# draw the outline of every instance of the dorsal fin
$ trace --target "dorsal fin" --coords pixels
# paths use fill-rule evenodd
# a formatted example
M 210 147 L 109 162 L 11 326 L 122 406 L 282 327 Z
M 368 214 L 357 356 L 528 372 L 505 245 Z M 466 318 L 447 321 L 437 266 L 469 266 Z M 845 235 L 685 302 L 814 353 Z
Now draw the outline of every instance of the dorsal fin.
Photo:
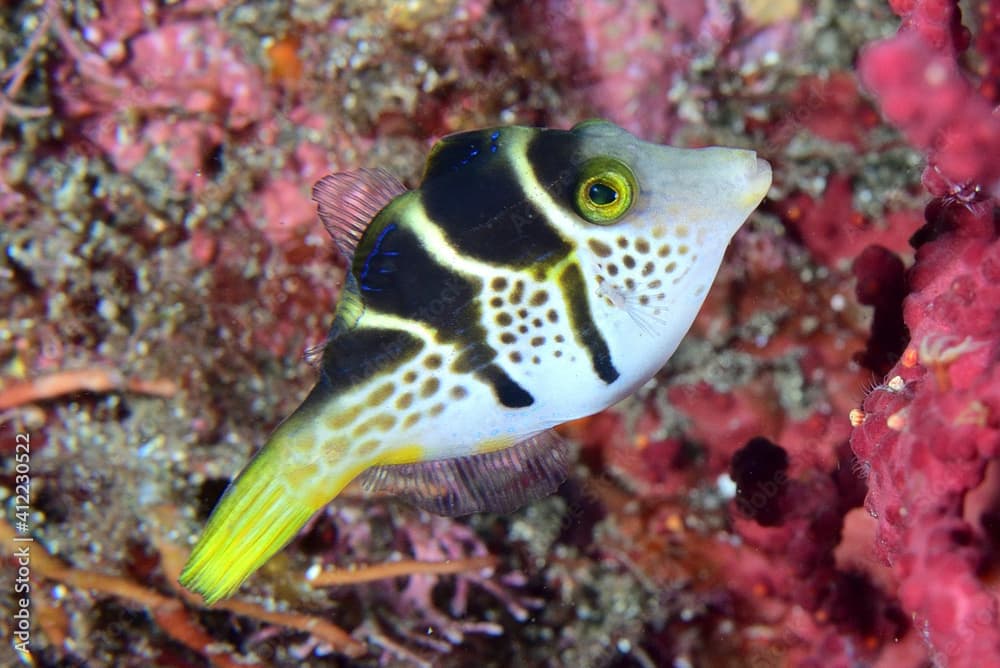
M 408 464 L 375 466 L 362 474 L 363 487 L 368 491 L 394 495 L 420 508 L 439 515 L 456 516 L 479 512 L 509 513 L 528 503 L 552 493 L 566 479 L 568 458 L 566 442 L 554 431 L 547 430 L 499 450 L 462 457 Z
M 348 264 L 352 261 L 354 252 L 365 230 L 373 218 L 394 199 L 408 190 L 392 175 L 381 168 L 369 169 L 362 168 L 354 170 L 327 175 L 314 184 L 311 198 L 317 203 L 318 215 Z

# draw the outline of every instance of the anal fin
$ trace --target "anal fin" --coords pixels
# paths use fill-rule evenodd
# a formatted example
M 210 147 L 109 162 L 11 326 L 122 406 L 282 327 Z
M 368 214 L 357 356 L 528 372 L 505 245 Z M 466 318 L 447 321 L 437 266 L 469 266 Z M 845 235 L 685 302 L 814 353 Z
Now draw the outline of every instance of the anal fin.
M 508 513 L 554 492 L 567 476 L 568 455 L 566 442 L 554 431 L 547 430 L 502 449 L 490 452 L 454 458 L 405 464 L 376 466 L 362 474 L 361 479 L 367 491 L 396 496 L 420 508 L 439 515 L 457 516 L 480 512 Z

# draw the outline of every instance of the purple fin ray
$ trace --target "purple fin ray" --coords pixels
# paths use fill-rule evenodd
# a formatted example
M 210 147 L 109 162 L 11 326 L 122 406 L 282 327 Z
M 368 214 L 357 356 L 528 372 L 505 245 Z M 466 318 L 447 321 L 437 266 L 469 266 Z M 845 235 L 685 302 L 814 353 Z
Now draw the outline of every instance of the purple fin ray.
M 323 355 L 329 339 L 325 339 L 323 342 L 306 348 L 303 353 L 303 357 L 306 363 L 313 368 L 318 368 L 321 364 Z
M 554 492 L 567 476 L 568 455 L 566 442 L 551 429 L 496 451 L 454 458 L 397 465 L 383 465 L 371 468 L 361 476 L 366 491 L 396 496 L 420 508 L 439 515 L 457 516 L 480 512 L 510 513 L 524 505 Z
M 391 174 L 379 168 L 371 169 L 360 169 L 327 175 L 314 184 L 311 197 L 317 203 L 318 215 L 343 256 L 350 263 L 359 241 L 372 219 L 395 198 L 408 190 Z

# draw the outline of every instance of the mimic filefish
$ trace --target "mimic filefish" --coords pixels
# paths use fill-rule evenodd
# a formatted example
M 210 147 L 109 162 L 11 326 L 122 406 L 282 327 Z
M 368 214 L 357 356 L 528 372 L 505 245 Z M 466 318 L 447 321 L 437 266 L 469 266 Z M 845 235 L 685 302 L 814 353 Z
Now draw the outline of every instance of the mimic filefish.
M 388 492 L 437 514 L 458 515 L 483 511 L 507 512 L 554 491 L 566 477 L 567 449 L 552 427 L 602 410 L 634 392 L 666 363 L 693 321 L 709 289 L 731 237 L 764 197 L 771 184 L 770 166 L 752 151 L 724 148 L 680 149 L 643 142 L 610 122 L 584 121 L 569 131 L 521 127 L 494 128 L 446 136 L 431 149 L 420 187 L 408 191 L 386 171 L 365 169 L 326 176 L 312 190 L 320 217 L 350 266 L 323 355 L 317 384 L 298 409 L 279 426 L 219 501 L 179 581 L 211 603 L 229 594 L 295 535 L 305 522 L 360 474 L 367 489 Z

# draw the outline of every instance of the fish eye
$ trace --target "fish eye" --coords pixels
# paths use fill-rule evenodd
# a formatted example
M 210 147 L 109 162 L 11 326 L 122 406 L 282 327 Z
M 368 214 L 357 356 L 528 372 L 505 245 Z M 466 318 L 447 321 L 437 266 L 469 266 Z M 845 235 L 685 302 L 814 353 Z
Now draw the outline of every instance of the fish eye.
M 603 182 L 595 182 L 590 187 L 588 191 L 588 197 L 591 202 L 598 206 L 606 206 L 614 203 L 617 199 L 619 195 L 617 190 L 613 186 Z
M 625 164 L 617 159 L 604 157 L 592 159 L 583 165 L 577 183 L 574 199 L 574 204 L 578 213 L 589 222 L 601 225 L 606 225 L 614 223 L 627 213 L 638 193 L 638 188 L 633 174 Z

